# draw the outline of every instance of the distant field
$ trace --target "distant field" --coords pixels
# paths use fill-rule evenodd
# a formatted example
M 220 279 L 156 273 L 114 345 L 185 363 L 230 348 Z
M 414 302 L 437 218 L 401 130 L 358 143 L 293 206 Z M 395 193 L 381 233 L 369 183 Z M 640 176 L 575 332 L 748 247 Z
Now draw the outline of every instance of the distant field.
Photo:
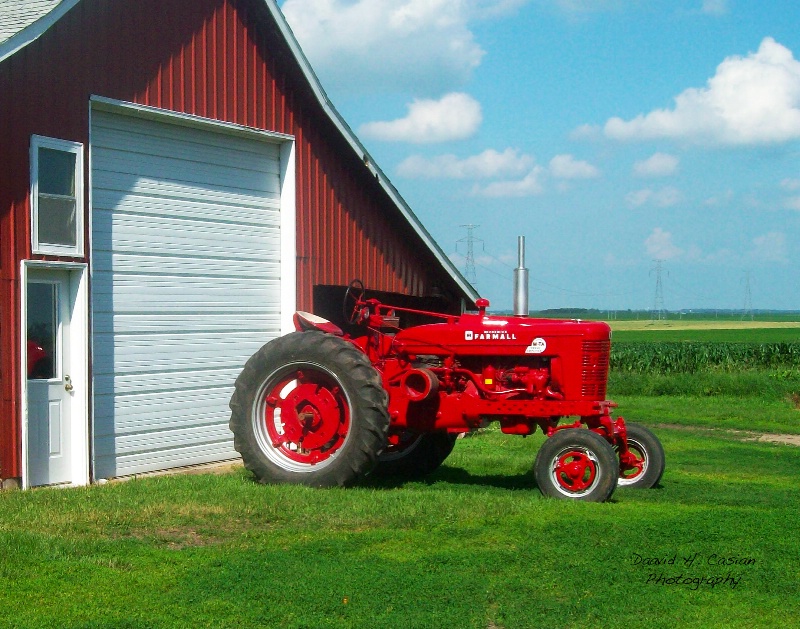
M 739 343 L 775 343 L 800 341 L 800 322 L 730 321 L 706 321 L 688 320 L 684 321 L 652 322 L 646 321 L 611 321 L 614 342 L 678 342 L 683 341 Z
M 800 323 L 784 321 L 734 321 L 729 319 L 716 321 L 612 321 L 613 338 L 610 363 L 611 369 L 609 388 L 615 395 L 624 394 L 648 397 L 664 395 L 762 397 L 793 408 L 793 423 L 797 420 L 796 416 L 800 394 Z
M 635 326 L 639 325 L 650 326 L 682 326 L 688 323 L 706 323 L 713 326 L 759 325 L 763 324 L 784 323 L 800 325 L 800 311 L 759 311 L 754 313 L 752 318 L 743 319 L 741 311 L 736 311 L 674 312 L 667 312 L 662 320 L 654 321 L 651 312 L 645 311 L 582 309 L 557 309 L 544 311 L 531 311 L 530 316 L 535 317 L 562 319 L 601 320 L 616 323 L 630 323 Z M 510 314 L 510 312 L 501 312 L 496 314 Z
M 702 330 L 747 330 L 758 329 L 791 328 L 800 329 L 800 321 L 762 321 L 704 320 L 695 320 L 688 319 L 684 320 L 651 321 L 637 320 L 617 320 L 608 322 L 613 330 L 638 331 Z

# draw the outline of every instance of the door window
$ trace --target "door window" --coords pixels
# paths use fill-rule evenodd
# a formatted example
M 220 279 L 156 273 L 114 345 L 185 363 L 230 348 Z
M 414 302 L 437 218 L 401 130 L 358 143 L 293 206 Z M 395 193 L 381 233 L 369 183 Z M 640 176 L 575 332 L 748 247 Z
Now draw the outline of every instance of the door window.
M 29 379 L 51 379 L 59 376 L 56 372 L 57 358 L 58 318 L 58 285 L 51 283 L 28 283 L 27 321 L 27 370 Z

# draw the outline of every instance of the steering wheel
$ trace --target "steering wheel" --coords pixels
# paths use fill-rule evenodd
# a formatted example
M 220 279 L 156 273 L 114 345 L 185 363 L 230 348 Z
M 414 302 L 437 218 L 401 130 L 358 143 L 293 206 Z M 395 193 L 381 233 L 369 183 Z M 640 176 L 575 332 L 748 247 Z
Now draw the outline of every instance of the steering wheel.
M 361 322 L 363 305 L 362 299 L 365 293 L 365 288 L 363 282 L 358 279 L 354 279 L 349 284 L 344 297 L 343 306 L 343 316 L 345 321 L 350 324 L 356 324 Z

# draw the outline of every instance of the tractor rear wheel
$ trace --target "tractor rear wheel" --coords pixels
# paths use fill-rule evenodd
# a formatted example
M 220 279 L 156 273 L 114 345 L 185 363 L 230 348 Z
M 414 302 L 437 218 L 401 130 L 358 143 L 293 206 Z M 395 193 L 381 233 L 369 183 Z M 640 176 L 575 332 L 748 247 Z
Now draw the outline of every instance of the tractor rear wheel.
M 665 454 L 659 439 L 648 429 L 641 425 L 634 423 L 626 423 L 628 448 L 640 461 L 636 466 L 626 466 L 620 465 L 620 471 L 618 482 L 619 487 L 651 488 L 657 485 L 660 480 L 665 468 Z
M 549 497 L 596 502 L 603 502 L 609 499 L 616 488 L 619 465 L 617 457 L 611 445 L 603 438 L 587 429 L 569 428 L 557 432 L 546 440 L 539 450 L 534 465 L 534 474 L 538 487 L 544 496 Z
M 400 476 L 408 478 L 417 478 L 425 476 L 436 470 L 451 453 L 455 445 L 457 435 L 439 432 L 429 433 L 417 433 L 413 431 L 407 430 L 397 434 L 396 445 L 391 438 L 387 447 L 379 457 L 377 465 L 373 473 L 382 476 Z
M 235 390 L 230 402 L 232 413 L 230 423 L 236 449 L 242 456 L 245 465 L 261 483 L 287 483 L 323 487 L 348 485 L 370 471 L 386 443 L 389 423 L 388 398 L 378 373 L 363 353 L 343 339 L 316 331 L 292 333 L 269 342 L 250 358 L 236 381 Z

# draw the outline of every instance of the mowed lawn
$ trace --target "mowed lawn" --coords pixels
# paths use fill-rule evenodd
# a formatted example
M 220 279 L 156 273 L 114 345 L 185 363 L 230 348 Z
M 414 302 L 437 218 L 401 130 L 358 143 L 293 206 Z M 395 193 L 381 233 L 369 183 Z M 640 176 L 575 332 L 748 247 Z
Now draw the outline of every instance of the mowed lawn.
M 0 627 L 496 627 L 787 627 L 800 613 L 800 546 L 796 529 L 800 498 L 797 488 L 800 448 L 744 441 L 738 433 L 700 431 L 652 426 L 664 442 L 668 465 L 660 487 L 652 490 L 619 489 L 608 504 L 585 504 L 542 499 L 529 470 L 542 437 L 511 437 L 492 430 L 460 440 L 448 462 L 426 482 L 367 482 L 356 488 L 329 490 L 256 485 L 241 467 L 222 474 L 162 476 L 73 490 L 48 489 L 0 493 Z
M 800 446 L 759 442 L 754 431 L 800 434 L 800 377 L 793 368 L 773 371 L 665 375 L 648 389 L 642 374 L 613 379 L 610 395 L 620 403 L 619 414 L 649 426 L 663 441 L 668 464 L 660 486 L 652 490 L 620 489 L 607 504 L 583 504 L 541 498 L 530 469 L 543 436 L 509 437 L 491 428 L 460 440 L 445 464 L 423 483 L 368 479 L 356 488 L 327 490 L 258 485 L 241 466 L 214 473 L 150 477 L 78 489 L 44 489 L 0 492 L 0 628 L 322 627 L 457 628 L 799 627 L 800 607 Z M 734 342 L 742 339 L 712 337 L 729 331 L 705 328 L 663 338 L 644 336 L 658 342 L 688 340 Z M 732 332 L 766 336 L 754 342 L 793 342 L 794 328 L 775 336 L 771 328 L 750 328 Z

